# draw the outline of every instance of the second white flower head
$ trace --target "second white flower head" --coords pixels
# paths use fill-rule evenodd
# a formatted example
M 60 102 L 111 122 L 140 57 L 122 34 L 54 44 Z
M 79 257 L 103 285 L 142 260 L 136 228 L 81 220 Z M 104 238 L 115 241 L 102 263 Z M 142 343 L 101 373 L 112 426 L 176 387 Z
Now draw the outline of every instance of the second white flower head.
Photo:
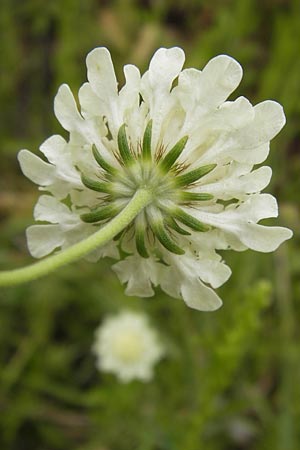
M 146 316 L 140 313 L 129 311 L 123 311 L 116 316 L 107 318 L 101 326 L 96 330 L 96 339 L 92 349 L 97 358 L 97 366 L 100 370 L 115 373 L 122 382 L 128 382 L 134 379 L 139 379 L 143 381 L 148 381 L 152 378 L 154 365 L 161 359 L 165 352 L 156 332 L 149 324 Z

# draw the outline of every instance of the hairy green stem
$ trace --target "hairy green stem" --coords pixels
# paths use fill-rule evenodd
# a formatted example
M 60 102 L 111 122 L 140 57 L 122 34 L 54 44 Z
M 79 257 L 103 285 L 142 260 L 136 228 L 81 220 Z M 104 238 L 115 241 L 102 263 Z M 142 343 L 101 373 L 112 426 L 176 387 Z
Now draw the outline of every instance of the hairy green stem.
M 5 271 L 0 271 L 0 286 L 11 286 L 27 282 L 36 279 L 53 271 L 69 263 L 77 260 L 99 247 L 106 244 L 128 225 L 129 225 L 142 209 L 150 203 L 152 199 L 152 195 L 151 190 L 141 189 L 137 191 L 132 199 L 124 209 L 114 218 L 99 230 L 84 240 L 79 242 L 65 250 L 23 268 Z

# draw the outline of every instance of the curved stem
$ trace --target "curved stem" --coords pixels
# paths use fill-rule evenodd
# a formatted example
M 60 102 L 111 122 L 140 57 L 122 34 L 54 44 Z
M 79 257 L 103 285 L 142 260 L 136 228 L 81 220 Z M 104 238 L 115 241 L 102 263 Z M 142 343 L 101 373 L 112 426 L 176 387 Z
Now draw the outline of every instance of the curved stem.
M 33 280 L 49 273 L 64 265 L 77 260 L 99 247 L 106 244 L 128 225 L 129 225 L 141 210 L 151 202 L 152 198 L 152 194 L 149 190 L 141 189 L 137 191 L 132 199 L 124 209 L 114 218 L 99 230 L 87 238 L 77 243 L 65 250 L 23 268 L 4 271 L 0 271 L 0 286 L 9 286 L 19 284 Z

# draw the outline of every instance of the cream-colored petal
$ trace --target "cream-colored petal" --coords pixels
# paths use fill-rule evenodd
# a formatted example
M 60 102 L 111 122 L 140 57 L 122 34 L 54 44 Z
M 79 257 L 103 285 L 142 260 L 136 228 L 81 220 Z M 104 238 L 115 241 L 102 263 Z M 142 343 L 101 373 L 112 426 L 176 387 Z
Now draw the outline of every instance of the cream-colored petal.
M 163 290 L 169 295 L 176 298 L 182 298 L 189 307 L 203 311 L 210 311 L 218 309 L 222 305 L 222 301 L 214 291 L 200 280 L 198 271 L 195 267 L 196 260 L 183 254 L 180 260 L 173 258 L 173 263 L 169 267 L 165 266 L 162 267 L 160 283 Z
M 278 207 L 276 198 L 270 194 L 264 193 L 250 196 L 248 200 L 241 204 L 237 210 L 234 210 L 233 215 L 235 212 L 251 221 L 257 222 L 262 219 L 274 217 L 278 217 Z
M 54 101 L 54 111 L 57 118 L 61 124 L 67 131 L 78 130 L 84 125 L 84 121 L 82 117 L 79 113 L 76 102 L 72 93 L 68 85 L 63 83 L 60 87 Z
M 53 135 L 43 142 L 40 147 L 40 151 L 45 155 L 50 163 L 55 164 L 60 162 L 63 158 L 65 149 L 66 149 L 67 143 L 63 137 L 59 135 Z
M 239 63 L 231 57 L 227 55 L 220 55 L 211 59 L 203 69 L 202 76 L 201 89 L 199 94 L 199 101 L 204 102 L 212 107 L 218 106 L 227 99 L 230 94 L 235 90 L 240 83 L 243 73 L 242 69 Z
M 275 227 L 265 226 L 253 223 L 246 223 L 240 226 L 238 236 L 241 242 L 249 248 L 258 251 L 266 253 L 275 251 L 283 242 L 291 238 L 293 234 L 291 230 L 283 227 Z
M 48 195 L 40 196 L 36 205 L 34 209 L 34 216 L 35 220 L 42 221 L 46 221 L 54 224 L 63 223 L 69 222 L 72 216 L 72 213 L 67 206 L 59 201 L 55 197 Z
M 211 259 L 200 259 L 197 263 L 197 273 L 202 281 L 209 284 L 214 288 L 217 288 L 224 284 L 231 276 L 231 269 L 222 262 Z
M 103 47 L 98 47 L 93 50 L 88 54 L 86 59 L 87 71 L 87 76 L 90 83 L 92 89 L 97 96 L 102 100 L 109 102 L 111 97 L 115 98 L 117 95 L 117 82 L 113 65 L 110 53 L 107 48 Z
M 43 186 L 47 186 L 55 181 L 55 173 L 56 171 L 54 166 L 45 162 L 37 156 L 27 150 L 21 150 L 18 154 L 18 158 L 23 174 L 35 183 Z
M 179 75 L 178 80 L 178 85 L 174 88 L 173 92 L 178 98 L 183 108 L 187 111 L 194 111 L 196 106 L 198 106 L 205 112 L 205 106 L 198 103 L 199 90 L 201 85 L 202 79 L 202 71 L 192 68 L 188 68 L 183 70 Z
M 239 166 L 236 165 L 231 168 L 225 165 L 225 170 L 227 167 L 227 173 L 225 172 L 221 175 L 218 181 L 210 183 L 208 182 L 194 189 L 195 192 L 208 192 L 213 195 L 218 199 L 229 200 L 233 198 L 244 199 L 247 194 L 257 193 L 264 189 L 270 182 L 272 171 L 269 166 L 265 166 L 248 173 L 238 173 Z
M 122 114 L 119 108 L 118 101 L 118 87 L 112 60 L 110 54 L 107 48 L 101 47 L 93 50 L 89 53 L 86 60 L 88 72 L 87 73 L 89 82 L 93 91 L 99 99 L 102 111 L 108 122 L 109 129 L 112 135 L 116 138 L 119 129 L 123 122 L 122 118 Z
M 138 256 L 129 256 L 124 260 L 117 263 L 112 266 L 113 270 L 115 271 L 122 283 L 127 283 L 126 294 L 132 296 L 148 297 L 154 294 L 153 286 L 157 285 L 158 271 L 159 266 L 154 259 L 150 258 L 146 259 Z
M 240 97 L 232 102 L 225 102 L 218 108 L 204 112 L 200 108 L 195 109 L 191 108 L 186 115 L 183 132 L 190 136 L 185 150 L 182 155 L 182 159 L 187 158 L 196 165 L 201 164 L 206 164 L 216 160 L 220 165 L 232 159 L 234 151 L 238 154 L 233 156 L 239 160 L 240 156 L 239 153 L 244 149 L 232 144 L 232 135 L 238 130 L 253 122 L 255 114 L 254 108 L 248 100 L 243 97 Z
M 251 148 L 256 148 L 268 142 L 276 136 L 282 128 L 286 121 L 283 109 L 281 105 L 274 101 L 268 100 L 258 104 L 254 107 L 255 115 L 253 121 L 245 127 L 237 130 L 233 137 L 238 146 L 246 151 Z
M 40 258 L 49 254 L 54 250 L 62 245 L 65 239 L 64 234 L 63 234 L 59 225 L 49 224 L 51 225 L 33 225 L 27 228 L 26 232 L 27 242 L 28 248 L 31 255 L 36 258 Z
M 181 70 L 184 63 L 185 57 L 184 53 L 182 49 L 178 47 L 174 47 L 169 49 L 161 48 L 155 52 L 150 62 L 149 69 L 149 83 L 152 89 L 157 92 L 165 92 L 170 90 L 173 80 L 177 77 Z
M 201 311 L 214 311 L 218 309 L 222 306 L 222 301 L 215 291 L 203 284 L 200 280 L 195 279 L 190 282 L 183 284 L 181 288 L 182 297 L 186 304 L 191 308 Z
M 120 91 L 119 96 L 119 104 L 122 111 L 127 111 L 125 110 L 130 109 L 134 106 L 137 107 L 139 103 L 139 97 L 141 77 L 139 69 L 133 65 L 124 65 L 125 84 Z
M 141 82 L 141 94 L 145 103 L 149 109 L 149 118 L 153 119 L 152 130 L 152 144 L 154 148 L 162 142 L 164 137 L 163 128 L 169 116 L 174 110 L 177 100 L 176 96 L 170 93 L 171 87 L 174 80 L 180 72 L 184 61 L 184 53 L 182 49 L 176 47 L 168 49 L 162 48 L 155 53 L 150 63 L 149 70 L 143 76 Z
M 84 118 L 91 118 L 95 116 L 102 116 L 105 112 L 105 108 L 104 110 L 99 98 L 92 89 L 90 83 L 86 82 L 81 87 L 78 94 L 79 100 L 81 107 L 81 112 Z
M 186 69 L 179 75 L 178 89 L 175 90 L 176 94 L 187 111 L 197 109 L 197 114 L 213 109 L 221 105 L 236 88 L 240 83 L 242 76 L 242 69 L 238 62 L 226 55 L 219 55 L 209 61 L 202 71 L 194 69 Z
M 222 230 L 227 235 L 232 235 L 236 241 L 237 238 L 243 244 L 251 249 L 263 252 L 272 252 L 284 241 L 292 237 L 292 232 L 286 228 L 276 227 L 267 227 L 257 224 L 258 220 L 271 217 L 277 217 L 278 213 L 278 209 L 276 199 L 272 196 L 268 194 L 257 194 L 252 196 L 238 207 L 230 206 L 222 212 L 215 214 L 207 212 L 201 211 L 194 212 L 197 218 L 205 223 L 212 225 Z M 270 230 L 270 235 L 267 239 L 267 230 Z M 189 213 L 193 213 L 191 209 Z
M 187 304 L 193 308 L 205 311 L 213 310 L 218 308 L 223 304 L 215 292 L 203 283 L 207 283 L 215 288 L 225 283 L 231 275 L 231 270 L 221 260 L 220 256 L 210 249 L 204 253 L 199 252 L 198 254 L 192 253 L 187 247 L 185 255 L 179 256 L 165 253 L 164 257 L 168 265 L 163 267 L 160 273 L 160 284 L 163 290 L 173 297 L 182 297 Z

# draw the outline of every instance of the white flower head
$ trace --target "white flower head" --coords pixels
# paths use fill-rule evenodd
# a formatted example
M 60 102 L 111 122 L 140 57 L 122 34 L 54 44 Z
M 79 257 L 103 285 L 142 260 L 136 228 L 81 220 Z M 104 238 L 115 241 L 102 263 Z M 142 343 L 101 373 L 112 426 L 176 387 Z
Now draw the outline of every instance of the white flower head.
M 290 230 L 280 227 L 268 227 L 258 224 L 261 219 L 278 216 L 277 201 L 272 195 L 260 192 L 270 183 L 272 171 L 268 166 L 254 167 L 267 159 L 270 141 L 286 123 L 282 107 L 274 101 L 265 101 L 254 106 L 243 96 L 231 101 L 226 100 L 240 83 L 242 76 L 241 65 L 229 56 L 221 55 L 211 59 L 202 71 L 192 68 L 183 70 L 184 51 L 177 47 L 169 49 L 161 48 L 154 55 L 146 72 L 141 76 L 136 66 L 128 65 L 124 66 L 125 84 L 119 91 L 110 54 L 106 48 L 95 48 L 87 57 L 88 82 L 80 88 L 78 106 L 69 87 L 62 84 L 55 99 L 55 113 L 62 126 L 71 134 L 67 142 L 60 136 L 51 136 L 40 148 L 48 163 L 26 150 L 20 151 L 19 158 L 23 172 L 48 194 L 41 196 L 35 209 L 35 219 L 49 223 L 34 225 L 27 230 L 28 247 L 33 256 L 41 257 L 58 248 L 63 249 L 95 232 L 121 211 L 130 201 L 139 189 L 151 191 L 153 200 L 112 243 L 94 252 L 89 259 L 95 260 L 103 256 L 119 257 L 119 247 L 130 255 L 113 266 L 121 281 L 127 283 L 126 293 L 130 295 L 153 296 L 153 287 L 160 285 L 170 296 L 181 297 L 191 307 L 201 310 L 215 310 L 223 303 L 213 289 L 223 284 L 232 273 L 215 251 L 221 249 L 244 250 L 248 248 L 263 252 L 271 252 L 293 235 Z
M 149 325 L 147 317 L 143 314 L 130 311 L 123 311 L 116 316 L 107 318 L 101 326 L 96 330 L 96 339 L 93 347 L 93 351 L 97 359 L 97 366 L 99 370 L 113 373 L 123 382 L 128 382 L 134 379 L 138 379 L 144 381 L 149 381 L 153 376 L 153 369 L 155 365 L 162 357 L 165 353 L 165 350 L 159 339 L 158 335 L 154 329 Z

